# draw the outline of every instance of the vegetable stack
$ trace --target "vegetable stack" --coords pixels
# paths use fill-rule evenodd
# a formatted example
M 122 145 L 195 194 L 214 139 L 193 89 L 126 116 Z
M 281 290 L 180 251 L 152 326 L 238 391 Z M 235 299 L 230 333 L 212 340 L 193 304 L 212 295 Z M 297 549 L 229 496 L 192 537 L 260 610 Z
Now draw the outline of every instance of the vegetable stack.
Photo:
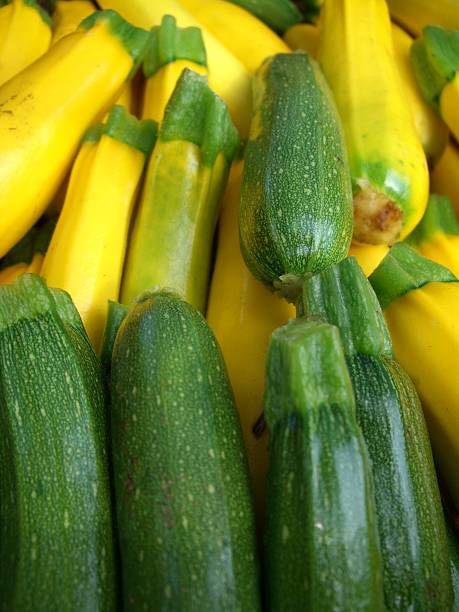
M 41 0 L 0 0 L 0 601 L 0 612 L 154 611 L 311 612 L 446 612 L 459 610 L 459 397 L 456 372 L 459 348 L 459 0 Z

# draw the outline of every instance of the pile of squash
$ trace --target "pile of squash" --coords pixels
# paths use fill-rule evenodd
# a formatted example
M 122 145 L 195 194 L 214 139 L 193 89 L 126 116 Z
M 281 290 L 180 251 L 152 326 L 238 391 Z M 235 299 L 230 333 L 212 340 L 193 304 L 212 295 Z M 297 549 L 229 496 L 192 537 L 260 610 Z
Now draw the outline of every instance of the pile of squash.
M 98 0 L 0 0 L 0 473 L 0 611 L 159 610 L 196 611 L 458 610 L 459 604 L 459 394 L 455 371 L 459 348 L 459 0 Z

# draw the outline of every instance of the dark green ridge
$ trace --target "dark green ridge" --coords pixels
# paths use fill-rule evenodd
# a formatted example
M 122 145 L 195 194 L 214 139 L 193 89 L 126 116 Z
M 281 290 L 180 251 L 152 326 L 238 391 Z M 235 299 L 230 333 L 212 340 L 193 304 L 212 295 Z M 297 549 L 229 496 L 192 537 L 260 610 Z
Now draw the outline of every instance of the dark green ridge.
M 453 206 L 448 196 L 441 196 L 432 194 L 429 199 L 428 205 L 421 221 L 415 229 L 404 241 L 414 247 L 430 242 L 434 237 L 438 233 L 449 235 L 459 235 L 459 226 Z
M 288 412 L 303 414 L 305 407 L 310 411 L 318 410 L 322 407 L 338 406 L 350 412 L 355 412 L 353 393 L 339 332 L 337 328 L 322 321 L 304 318 L 298 318 L 279 328 L 273 332 L 268 351 L 266 376 L 271 382 L 265 393 L 265 415 L 268 428 L 272 431 L 276 423 L 286 416 L 284 406 L 288 406 Z
M 0 261 L 0 270 L 14 265 L 20 263 L 25 263 L 30 264 L 35 253 L 45 254 L 49 245 L 57 221 L 57 217 L 36 224 Z
M 160 127 L 159 138 L 163 141 L 185 140 L 194 143 L 201 148 L 203 164 L 211 167 L 219 153 L 223 153 L 230 164 L 240 146 L 240 138 L 237 130 L 232 122 L 228 109 L 224 101 L 220 98 L 208 87 L 207 78 L 185 68 L 166 107 L 163 121 Z
M 110 112 L 106 123 L 103 127 L 103 134 L 141 151 L 148 158 L 156 141 L 158 127 L 156 122 L 150 119 L 140 120 L 133 116 L 122 105 L 115 105 Z
M 414 42 L 411 48 L 411 59 L 417 81 L 426 100 L 439 110 L 439 99 L 442 91 L 447 82 L 453 80 L 459 68 L 459 31 L 450 30 L 437 26 L 428 26 L 423 29 L 422 36 Z
M 228 0 L 233 3 L 240 6 L 250 12 L 277 32 L 282 34 L 290 27 L 303 21 L 303 16 L 295 4 L 290 0 Z
M 453 603 L 452 612 L 459 612 L 459 532 L 454 528 L 449 519 L 446 519 L 446 530 L 451 561 L 451 574 L 454 598 Z
M 129 308 L 117 302 L 109 300 L 108 303 L 108 311 L 100 358 L 101 362 L 104 384 L 108 384 L 110 374 L 112 353 L 117 333 L 122 322 L 128 313 L 129 312 Z
M 37 10 L 40 15 L 45 23 L 51 28 L 52 28 L 52 20 L 48 12 L 40 6 L 40 4 L 35 0 L 22 0 L 24 4 L 29 6 Z
M 101 122 L 88 128 L 82 138 L 82 143 L 87 142 L 98 142 L 102 135 L 104 126 Z
M 340 262 L 306 280 L 303 287 L 303 292 L 297 307 L 299 315 L 316 316 L 339 328 L 343 346 L 347 357 L 357 354 L 363 354 L 377 356 L 392 356 L 392 343 L 379 302 L 371 285 L 354 257 L 348 257 Z
M 0 0 L 0 7 L 1 9 L 4 5 L 5 6 L 10 3 L 10 0 Z
M 99 21 L 106 21 L 114 36 L 118 37 L 133 61 L 133 66 L 128 76 L 128 80 L 132 78 L 136 73 L 144 57 L 145 52 L 149 42 L 150 33 L 143 29 L 134 26 L 121 17 L 118 13 L 112 10 L 104 10 L 102 11 L 97 11 L 88 16 L 81 22 L 79 27 L 83 29 L 88 30 L 95 26 Z
M 195 27 L 181 28 L 177 27 L 176 18 L 170 15 L 165 15 L 162 19 L 161 25 L 152 29 L 149 43 L 143 64 L 143 72 L 145 77 L 149 78 L 155 74 L 162 66 L 177 60 L 188 60 L 202 66 L 207 66 L 206 49 L 200 28 Z
M 380 304 L 383 309 L 387 308 L 393 301 L 405 295 L 411 291 L 419 288 L 431 282 L 459 282 L 452 272 L 445 267 L 422 256 L 405 243 L 399 242 L 392 247 L 389 252 L 369 278 Z

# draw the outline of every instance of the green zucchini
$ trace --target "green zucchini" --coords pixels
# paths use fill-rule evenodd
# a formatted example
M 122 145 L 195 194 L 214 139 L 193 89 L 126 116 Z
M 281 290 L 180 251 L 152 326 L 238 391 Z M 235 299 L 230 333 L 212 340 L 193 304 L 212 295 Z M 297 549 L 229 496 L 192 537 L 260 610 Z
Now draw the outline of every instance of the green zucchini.
M 42 279 L 35 275 L 24 275 L 11 286 L 0 287 L 0 419 L 2 431 L 0 438 L 0 463 L 2 474 L 0 481 L 0 611 L 58 611 L 92 610 L 111 611 L 115 609 L 116 585 L 110 497 L 106 445 L 103 394 L 98 363 L 75 307 L 66 293 L 48 289 Z
M 232 123 L 226 104 L 209 89 L 206 78 L 190 70 L 185 69 L 167 106 L 156 144 L 149 163 L 144 186 L 128 247 L 121 293 L 123 303 L 128 304 L 139 294 L 154 286 L 171 288 L 203 312 L 206 304 L 214 232 L 219 210 L 220 198 L 225 187 L 230 166 L 240 144 L 236 128 Z
M 290 27 L 301 22 L 303 18 L 301 13 L 296 6 L 291 0 L 229 0 L 229 1 L 242 7 L 256 16 L 274 30 L 280 33 L 284 32 Z
M 298 313 L 321 317 L 340 329 L 355 397 L 357 416 L 372 462 L 379 533 L 383 558 L 385 603 L 388 610 L 447 610 L 451 604 L 451 585 L 443 515 L 430 444 L 421 406 L 413 384 L 408 376 L 392 358 L 392 345 L 382 312 L 374 291 L 354 258 L 350 257 L 306 281 Z
M 246 148 L 240 212 L 240 230 L 241 250 L 246 263 L 254 276 L 289 299 L 295 300 L 300 291 L 304 276 L 321 270 L 342 259 L 347 255 L 352 235 L 352 190 L 343 133 L 337 111 L 329 89 L 317 63 L 305 53 L 275 55 L 264 62 L 253 79 L 253 110 L 250 138 Z
M 113 352 L 111 378 L 112 439 L 118 526 L 121 552 L 125 610 L 235 611 L 255 611 L 260 608 L 255 543 L 255 529 L 246 458 L 232 392 L 221 353 L 213 335 L 200 313 L 192 306 L 170 292 L 143 295 L 123 321 L 117 335 Z
M 459 538 L 458 532 L 447 518 L 446 521 L 447 534 L 450 557 L 451 576 L 452 580 L 454 597 L 452 612 L 459 612 Z
M 297 319 L 273 332 L 268 353 L 265 404 L 265 415 L 270 434 L 266 534 L 266 600 L 269 611 L 331 611 L 383 610 L 382 565 L 378 539 L 370 464 L 362 435 L 356 421 L 354 399 L 338 329 L 317 320 Z

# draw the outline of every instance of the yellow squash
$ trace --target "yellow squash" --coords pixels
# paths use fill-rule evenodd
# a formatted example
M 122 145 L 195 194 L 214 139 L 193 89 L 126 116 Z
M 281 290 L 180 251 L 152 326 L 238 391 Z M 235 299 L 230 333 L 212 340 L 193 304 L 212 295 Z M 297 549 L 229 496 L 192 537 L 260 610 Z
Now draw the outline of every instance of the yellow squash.
M 235 396 L 245 442 L 256 506 L 257 521 L 260 528 L 264 514 L 265 484 L 268 459 L 268 437 L 262 421 L 264 388 L 265 360 L 271 333 L 278 327 L 295 317 L 295 308 L 269 291 L 263 284 L 255 279 L 246 266 L 240 252 L 238 219 L 243 163 L 237 162 L 232 169 L 220 216 L 216 258 L 211 284 L 207 313 L 207 319 L 221 347 Z
M 424 256 L 448 268 L 459 278 L 459 224 L 450 200 L 445 196 L 431 195 L 423 218 L 415 230 L 406 240 L 408 244 L 417 250 Z
M 6 33 L 9 25 L 12 9 L 12 4 L 7 2 L 6 4 L 0 4 L 0 41 L 4 39 Z
M 130 238 L 121 293 L 122 303 L 127 304 L 142 292 L 154 286 L 171 288 L 204 313 L 207 298 L 213 239 L 219 209 L 220 199 L 225 187 L 230 166 L 240 144 L 236 129 L 231 121 L 227 107 L 208 87 L 206 77 L 185 69 L 167 106 L 156 144 L 149 163 L 142 194 Z
M 207 53 L 207 58 L 209 69 L 209 86 L 227 103 L 234 122 L 244 138 L 248 135 L 250 122 L 251 100 L 251 86 L 250 75 L 243 64 L 208 30 L 201 25 L 177 0 L 100 0 L 99 4 L 104 8 L 114 9 L 133 24 L 149 29 L 153 26 L 160 24 L 163 16 L 168 14 L 176 17 L 178 25 L 183 28 L 192 26 L 201 28 Z
M 186 9 L 230 50 L 232 54 L 240 60 L 249 72 L 254 73 L 265 58 L 278 53 L 286 53 L 291 50 L 282 39 L 259 19 L 241 7 L 225 0 L 179 0 L 181 5 Z
M 416 80 L 410 58 L 410 49 L 414 39 L 396 24 L 392 24 L 392 35 L 394 55 L 401 79 L 403 89 L 414 120 L 415 127 L 429 162 L 433 165 L 438 160 L 445 149 L 448 142 L 448 130 L 445 124 L 438 116 L 434 109 L 424 100 Z
M 0 257 L 6 253 L 32 226 L 45 210 L 64 178 L 84 132 L 93 121 L 112 104 L 123 84 L 134 70 L 148 40 L 148 32 L 132 27 L 115 13 L 108 11 L 88 17 L 78 31 L 63 38 L 42 57 L 0 88 L 0 231 Z
M 425 99 L 434 106 L 459 143 L 459 30 L 453 30 L 435 26 L 428 26 L 422 31 L 422 36 L 412 44 L 411 57 L 417 81 Z
M 425 26 L 432 24 L 459 29 L 459 0 L 387 0 L 390 12 L 393 19 L 414 35 L 419 35 Z
M 316 57 L 319 43 L 319 30 L 317 26 L 309 23 L 302 23 L 291 26 L 284 34 L 283 39 L 292 50 L 302 50 L 310 54 L 314 57 Z
M 177 27 L 176 20 L 173 16 L 167 15 L 162 18 L 161 25 L 152 29 L 151 40 L 143 64 L 143 72 L 146 80 L 144 89 L 142 111 L 142 117 L 152 119 L 158 122 L 162 120 L 166 106 L 184 69 L 187 68 L 203 75 L 207 75 L 207 65 L 206 54 L 201 32 L 199 28 L 191 27 L 182 29 Z
M 149 121 L 138 121 L 121 106 L 115 106 L 99 133 L 90 132 L 90 141 L 84 144 L 74 166 L 62 212 L 42 266 L 42 273 L 49 286 L 62 288 L 69 293 L 79 311 L 89 337 L 95 349 L 99 349 L 105 325 L 108 300 L 118 300 L 130 219 L 146 158 L 150 152 L 156 136 L 156 123 Z
M 65 36 L 75 31 L 83 19 L 93 13 L 96 9 L 93 3 L 88 0 L 58 0 L 53 14 L 53 35 L 51 43 L 53 45 Z
M 345 132 L 354 191 L 354 239 L 360 242 L 374 244 L 390 244 L 408 235 L 422 218 L 428 199 L 429 178 L 426 158 L 412 119 L 398 75 L 393 50 L 390 20 L 385 0 L 327 0 L 323 6 L 320 21 L 320 37 L 318 57 L 334 95 Z
M 367 277 L 374 271 L 387 254 L 389 251 L 389 247 L 383 244 L 379 245 L 369 245 L 354 243 L 352 243 L 349 252 L 349 256 L 354 256 Z
M 12 0 L 11 4 L 0 9 L 0 24 L 5 19 L 1 17 L 2 12 L 8 12 L 9 17 L 0 27 L 0 86 L 44 54 L 50 46 L 52 33 L 51 26 L 51 21 L 47 13 L 33 0 Z
M 433 170 L 431 177 L 431 189 L 436 193 L 447 196 L 450 198 L 455 209 L 456 215 L 459 219 L 459 147 L 451 140 L 443 155 Z
M 82 20 L 96 11 L 94 4 L 88 0 L 58 0 L 53 15 L 53 35 L 51 45 L 53 45 L 65 36 L 77 30 Z M 116 100 L 116 104 L 124 106 L 129 112 L 133 112 L 133 99 L 132 82 L 130 81 L 123 85 L 119 98 Z M 63 201 L 53 206 L 52 211 L 59 211 L 62 207 Z
M 429 162 L 433 165 L 443 153 L 448 141 L 448 130 L 446 126 L 434 110 L 424 100 L 416 82 L 410 59 L 410 48 L 413 41 L 412 37 L 396 24 L 392 24 L 392 36 L 394 57 L 401 80 L 401 86 L 409 105 L 417 133 Z M 300 49 L 316 57 L 319 43 L 319 28 L 312 24 L 304 23 L 292 26 L 284 35 L 284 39 L 294 51 Z
M 418 255 L 411 249 L 407 257 L 404 253 L 400 256 L 401 247 L 397 244 L 370 278 L 383 308 L 392 340 L 396 358 L 411 377 L 420 396 L 426 418 L 435 459 L 441 475 L 449 490 L 457 509 L 459 509 L 459 480 L 458 476 L 459 454 L 459 390 L 457 372 L 459 354 L 459 282 L 449 282 L 455 278 L 444 269 Z

